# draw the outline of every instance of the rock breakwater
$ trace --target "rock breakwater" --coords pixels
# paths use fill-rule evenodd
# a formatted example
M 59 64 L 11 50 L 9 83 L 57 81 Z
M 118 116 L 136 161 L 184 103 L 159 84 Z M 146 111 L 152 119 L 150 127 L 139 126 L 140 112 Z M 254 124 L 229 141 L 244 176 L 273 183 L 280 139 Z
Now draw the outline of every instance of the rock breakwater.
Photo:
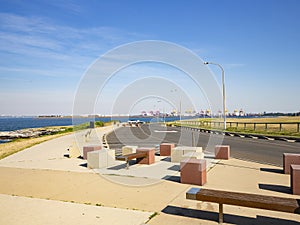
M 49 135 L 54 134 L 65 131 L 67 129 L 65 128 L 29 128 L 27 129 L 23 129 L 19 130 L 11 131 L 0 132 L 0 139 L 3 140 L 11 140 L 19 138 L 30 138 L 37 137 L 45 135 Z

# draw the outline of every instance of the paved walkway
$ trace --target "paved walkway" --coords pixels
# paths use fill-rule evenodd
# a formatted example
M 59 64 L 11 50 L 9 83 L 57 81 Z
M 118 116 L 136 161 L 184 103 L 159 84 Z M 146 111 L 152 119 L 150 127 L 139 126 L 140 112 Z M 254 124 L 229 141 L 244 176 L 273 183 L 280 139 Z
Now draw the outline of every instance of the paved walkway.
M 75 134 L 71 134 L 47 141 L 29 148 L 0 160 L 0 166 L 21 168 L 42 169 L 58 170 L 80 172 L 92 172 L 91 170 L 87 170 L 85 166 L 85 162 L 80 159 L 76 158 L 68 158 L 68 149 L 72 147 L 76 147 L 80 149 L 85 145 L 96 144 L 102 145 L 102 136 L 106 133 L 108 133 L 117 127 L 109 126 L 106 127 L 89 130 L 80 131 Z
M 21 197 L 0 194 L 0 202 L 5 204 L 1 204 L 0 211 L 1 216 L 0 219 L 0 224 L 5 224 L 22 225 L 26 224 L 35 225 L 57 225 L 70 224 L 74 225 L 95 224 L 100 224 L 121 225 L 119 224 L 130 225 L 136 224 L 140 225 L 143 221 L 147 221 L 152 214 L 148 212 L 144 212 L 122 209 L 99 206 L 96 206 L 66 202 L 33 198 Z
M 194 185 L 180 184 L 177 179 L 159 179 L 155 177 L 148 177 L 145 169 L 145 176 L 124 175 L 115 173 L 100 175 L 80 165 L 86 161 L 78 159 L 73 160 L 62 156 L 73 139 L 68 135 L 57 139 L 46 142 L 10 156 L 0 161 L 0 197 L 1 211 L 0 224 L 57 224 L 114 224 L 127 224 L 140 225 L 146 222 L 152 213 L 158 212 L 158 215 L 151 219 L 147 224 L 155 225 L 162 224 L 170 225 L 197 224 L 217 224 L 218 213 L 218 204 L 199 202 L 185 199 L 185 192 Z M 281 173 L 281 168 L 252 162 L 233 159 L 210 163 L 214 165 L 207 175 L 208 182 L 203 186 L 205 188 L 236 191 L 294 198 L 300 198 L 300 196 L 291 195 L 289 189 L 289 176 Z M 300 216 L 292 214 L 224 205 L 225 218 L 225 224 L 277 224 L 290 225 L 299 224 Z M 150 171 L 153 167 L 137 166 L 128 169 L 134 171 L 146 168 Z
M 126 163 L 123 161 L 115 161 L 115 165 L 113 165 L 107 168 L 95 169 L 94 172 L 99 173 L 103 175 L 116 175 L 109 178 L 114 182 L 115 179 L 117 183 L 120 176 L 128 176 L 135 177 L 148 178 L 146 183 L 143 185 L 155 184 L 153 183 L 161 182 L 161 180 L 168 180 L 178 182 L 180 182 L 180 163 L 171 162 L 170 157 L 160 156 L 155 156 L 155 163 L 149 165 L 141 164 L 137 164 L 133 161 L 134 163 L 130 164 L 129 169 L 126 169 Z M 207 167 L 207 171 L 213 168 L 219 160 L 213 159 L 211 155 L 205 153 L 205 158 Z

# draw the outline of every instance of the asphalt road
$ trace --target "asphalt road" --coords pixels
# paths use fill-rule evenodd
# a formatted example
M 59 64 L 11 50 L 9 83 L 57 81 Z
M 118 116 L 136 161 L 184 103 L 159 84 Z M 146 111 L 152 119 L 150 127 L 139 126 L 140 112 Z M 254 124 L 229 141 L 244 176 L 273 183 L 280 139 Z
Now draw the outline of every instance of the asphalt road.
M 143 125 L 140 127 L 122 127 L 107 135 L 107 141 L 111 149 L 121 149 L 122 146 L 127 145 L 136 145 L 140 147 L 158 147 L 160 143 L 166 142 L 175 143 L 178 145 L 186 145 L 190 146 L 195 145 L 203 147 L 203 149 L 209 152 L 213 152 L 214 144 L 219 144 L 230 145 L 231 151 L 231 156 L 236 158 L 253 161 L 261 163 L 274 165 L 278 166 L 282 166 L 282 153 L 300 153 L 300 142 L 291 143 L 285 141 L 275 140 L 257 139 L 226 136 L 218 134 L 203 133 L 198 131 L 193 131 L 189 129 L 174 127 L 165 127 L 155 124 L 151 124 L 149 125 Z

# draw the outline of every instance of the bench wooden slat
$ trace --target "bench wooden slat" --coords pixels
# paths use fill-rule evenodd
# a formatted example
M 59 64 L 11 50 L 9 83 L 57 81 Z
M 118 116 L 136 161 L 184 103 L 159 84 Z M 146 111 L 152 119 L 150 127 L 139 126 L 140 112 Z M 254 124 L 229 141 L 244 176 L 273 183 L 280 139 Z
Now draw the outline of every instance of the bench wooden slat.
M 133 159 L 136 159 L 143 158 L 147 157 L 147 153 L 145 152 L 136 152 L 138 153 L 133 153 L 129 154 L 116 157 L 117 160 L 126 161 L 126 169 L 130 168 L 129 167 L 129 161 Z
M 142 158 L 147 156 L 147 153 L 143 152 L 139 152 L 137 153 L 133 153 L 125 155 L 119 156 L 116 158 L 119 160 L 125 161 L 130 160 L 137 158 Z
M 286 212 L 300 214 L 300 200 L 297 199 L 287 198 L 268 196 L 253 194 L 232 192 L 215 190 L 206 189 L 192 188 L 186 194 L 186 198 L 195 200 L 211 202 L 222 204 L 234 205 L 247 207 L 254 208 L 264 209 L 268 210 Z

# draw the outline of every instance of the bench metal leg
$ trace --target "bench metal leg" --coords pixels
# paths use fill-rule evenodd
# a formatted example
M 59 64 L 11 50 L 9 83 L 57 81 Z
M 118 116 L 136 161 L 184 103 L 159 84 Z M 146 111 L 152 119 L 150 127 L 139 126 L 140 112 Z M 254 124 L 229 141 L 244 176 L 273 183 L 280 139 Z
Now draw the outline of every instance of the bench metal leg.
M 128 171 L 129 167 L 129 160 L 127 160 L 126 163 L 126 168 Z
M 223 204 L 220 203 L 219 206 L 219 224 L 222 224 L 223 222 Z

